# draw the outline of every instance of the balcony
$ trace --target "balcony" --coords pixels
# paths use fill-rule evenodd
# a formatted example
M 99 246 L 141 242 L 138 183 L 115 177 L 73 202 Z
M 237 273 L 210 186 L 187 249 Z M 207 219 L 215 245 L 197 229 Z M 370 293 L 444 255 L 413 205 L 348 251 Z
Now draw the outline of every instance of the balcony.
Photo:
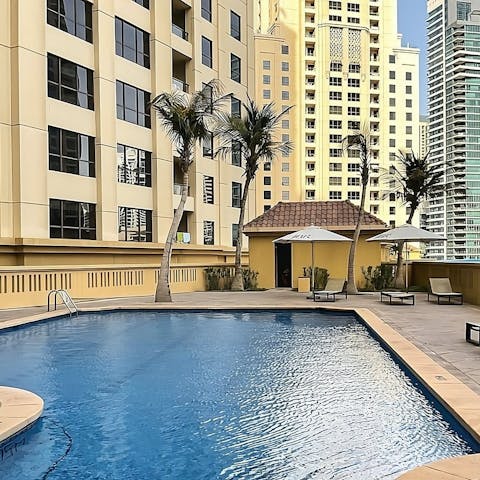
M 174 77 L 172 79 L 172 88 L 178 90 L 188 93 L 189 91 L 189 85 L 185 82 L 181 80 Z
M 188 32 L 186 32 L 184 28 L 175 24 L 172 24 L 172 33 L 181 38 L 184 40 L 188 41 Z

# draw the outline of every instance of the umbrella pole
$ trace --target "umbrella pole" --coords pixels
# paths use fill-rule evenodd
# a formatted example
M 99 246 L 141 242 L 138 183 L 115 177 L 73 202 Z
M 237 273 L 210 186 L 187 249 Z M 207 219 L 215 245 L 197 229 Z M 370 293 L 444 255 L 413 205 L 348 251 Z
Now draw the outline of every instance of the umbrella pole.
M 405 242 L 405 250 L 406 248 L 405 255 L 405 268 L 406 272 L 405 274 L 406 284 L 405 282 L 406 288 L 407 293 L 408 291 L 408 255 L 409 257 L 408 248 L 408 242 Z
M 311 245 L 311 264 L 312 262 L 311 269 L 311 290 L 313 296 L 314 288 L 314 243 L 312 240 Z

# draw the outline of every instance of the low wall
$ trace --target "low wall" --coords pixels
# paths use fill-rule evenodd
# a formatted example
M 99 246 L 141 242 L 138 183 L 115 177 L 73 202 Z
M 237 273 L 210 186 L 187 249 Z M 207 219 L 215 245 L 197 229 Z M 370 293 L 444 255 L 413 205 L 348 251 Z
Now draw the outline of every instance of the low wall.
M 55 289 L 66 289 L 74 299 L 153 295 L 156 286 L 158 275 L 158 268 L 153 266 L 140 265 L 118 266 L 67 266 L 46 268 L 42 267 L 0 267 L 0 308 L 39 306 L 46 305 L 48 292 Z M 183 265 L 172 265 L 170 271 L 170 286 L 172 293 L 200 291 L 205 290 L 205 279 L 204 270 L 207 265 Z
M 442 277 L 449 277 L 453 291 L 462 292 L 466 302 L 476 305 L 480 305 L 480 263 L 456 263 L 432 261 L 414 261 L 411 266 L 411 285 L 423 287 L 427 289 L 429 284 L 429 278 Z

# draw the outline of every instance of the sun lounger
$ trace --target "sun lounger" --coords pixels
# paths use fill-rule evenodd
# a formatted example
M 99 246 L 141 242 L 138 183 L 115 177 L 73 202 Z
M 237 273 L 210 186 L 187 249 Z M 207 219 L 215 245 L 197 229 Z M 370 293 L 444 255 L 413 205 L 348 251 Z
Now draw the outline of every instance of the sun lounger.
M 429 278 L 430 286 L 430 291 L 427 295 L 428 302 L 431 296 L 437 297 L 437 303 L 440 304 L 441 298 L 448 298 L 448 303 L 452 303 L 452 299 L 457 299 L 457 304 L 463 304 L 463 294 L 458 292 L 453 291 L 450 283 L 449 278 Z
M 345 287 L 345 279 L 340 279 L 332 278 L 328 280 L 324 290 L 313 291 L 313 301 L 336 301 L 336 295 L 343 294 L 345 295 L 345 298 L 347 298 L 347 293 Z
M 415 303 L 415 295 L 412 293 L 393 291 L 381 291 L 381 295 L 380 299 L 382 303 L 384 299 L 385 296 L 388 300 L 389 298 L 389 303 L 392 304 L 392 299 L 396 299 L 401 300 L 402 305 L 403 304 L 405 299 L 406 300 L 411 300 L 413 306 Z

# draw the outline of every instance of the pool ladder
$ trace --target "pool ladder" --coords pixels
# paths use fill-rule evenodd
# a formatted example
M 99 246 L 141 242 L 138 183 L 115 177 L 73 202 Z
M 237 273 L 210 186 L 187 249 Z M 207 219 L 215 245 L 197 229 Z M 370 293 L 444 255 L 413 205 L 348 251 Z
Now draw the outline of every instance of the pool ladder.
M 57 297 L 60 297 L 63 303 L 66 307 L 69 312 L 70 316 L 74 313 L 78 316 L 78 309 L 75 303 L 70 296 L 67 291 L 62 289 L 52 290 L 48 293 L 47 306 L 49 312 L 50 310 L 51 295 L 54 295 L 54 306 L 53 311 L 57 310 Z

